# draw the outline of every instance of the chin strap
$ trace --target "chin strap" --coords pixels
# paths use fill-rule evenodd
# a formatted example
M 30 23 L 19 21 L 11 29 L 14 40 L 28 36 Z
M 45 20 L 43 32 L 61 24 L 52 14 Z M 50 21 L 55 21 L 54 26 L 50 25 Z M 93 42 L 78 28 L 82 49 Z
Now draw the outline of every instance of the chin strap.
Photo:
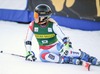
M 46 22 L 48 21 L 46 20 L 50 19 L 48 17 L 44 17 L 41 21 L 41 17 L 39 17 L 39 23 Z

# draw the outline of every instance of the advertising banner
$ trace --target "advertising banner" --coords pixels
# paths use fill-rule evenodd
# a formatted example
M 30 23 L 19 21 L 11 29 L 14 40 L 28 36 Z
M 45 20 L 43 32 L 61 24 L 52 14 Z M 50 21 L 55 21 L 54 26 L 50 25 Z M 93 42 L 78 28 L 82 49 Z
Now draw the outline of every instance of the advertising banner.
M 100 21 L 100 0 L 28 0 L 28 3 L 27 10 L 34 11 L 34 8 L 39 4 L 48 4 L 51 8 L 53 12 L 53 15 L 60 16 L 68 17 L 82 19 L 91 20 L 96 21 Z

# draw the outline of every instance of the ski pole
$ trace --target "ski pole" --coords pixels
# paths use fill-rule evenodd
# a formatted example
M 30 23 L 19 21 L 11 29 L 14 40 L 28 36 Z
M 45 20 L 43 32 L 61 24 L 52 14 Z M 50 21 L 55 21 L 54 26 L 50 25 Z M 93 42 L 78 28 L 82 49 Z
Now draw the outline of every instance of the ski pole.
M 25 56 L 13 53 L 7 53 L 1 50 L 0 53 L 8 54 L 13 56 L 17 56 L 20 57 L 25 58 Z

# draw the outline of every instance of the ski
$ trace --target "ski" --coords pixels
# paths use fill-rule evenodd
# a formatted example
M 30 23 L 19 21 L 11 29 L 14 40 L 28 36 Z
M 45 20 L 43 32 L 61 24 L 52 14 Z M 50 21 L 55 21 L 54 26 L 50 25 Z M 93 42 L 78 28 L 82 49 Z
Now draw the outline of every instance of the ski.
M 77 65 L 84 67 L 86 70 L 90 71 L 91 63 L 87 62 L 83 60 L 78 60 L 80 59 L 76 60 L 76 63 L 75 61 L 72 57 L 69 64 L 73 64 L 79 66 Z
M 25 56 L 17 54 L 11 53 L 5 53 L 4 51 L 0 51 L 0 53 L 8 54 L 13 56 L 17 56 L 20 57 L 25 58 Z
M 89 72 L 91 68 L 91 66 L 93 66 L 100 67 L 100 63 L 99 65 L 93 65 L 89 62 L 87 62 L 83 60 L 82 59 L 80 65 L 84 66 Z
M 82 65 L 86 70 L 90 71 L 91 64 L 88 62 L 82 60 Z

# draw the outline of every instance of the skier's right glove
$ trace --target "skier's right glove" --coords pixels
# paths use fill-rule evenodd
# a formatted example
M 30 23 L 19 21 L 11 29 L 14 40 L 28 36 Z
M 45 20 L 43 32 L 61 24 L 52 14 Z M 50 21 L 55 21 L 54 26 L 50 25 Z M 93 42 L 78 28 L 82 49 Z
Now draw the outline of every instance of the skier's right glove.
M 26 60 L 30 61 L 34 61 L 38 58 L 35 57 L 35 53 L 32 51 L 28 51 L 26 56 Z
M 65 47 L 67 48 L 65 49 L 69 49 L 72 48 L 72 43 L 69 38 L 70 37 L 66 37 L 62 39 L 63 42 Z

